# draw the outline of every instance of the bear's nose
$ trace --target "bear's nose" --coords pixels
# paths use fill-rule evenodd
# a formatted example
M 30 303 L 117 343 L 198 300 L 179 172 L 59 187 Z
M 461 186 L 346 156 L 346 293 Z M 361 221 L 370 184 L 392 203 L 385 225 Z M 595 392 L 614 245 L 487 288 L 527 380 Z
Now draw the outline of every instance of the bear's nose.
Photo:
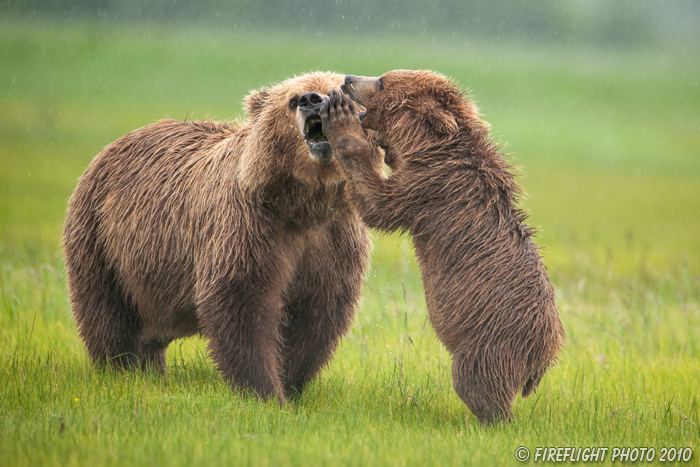
M 356 79 L 356 76 L 354 75 L 347 75 L 345 78 L 345 84 L 348 85 L 352 84 Z
M 323 103 L 323 99 L 318 93 L 310 92 L 303 95 L 299 98 L 298 104 L 300 108 L 307 110 L 314 110 L 318 108 Z

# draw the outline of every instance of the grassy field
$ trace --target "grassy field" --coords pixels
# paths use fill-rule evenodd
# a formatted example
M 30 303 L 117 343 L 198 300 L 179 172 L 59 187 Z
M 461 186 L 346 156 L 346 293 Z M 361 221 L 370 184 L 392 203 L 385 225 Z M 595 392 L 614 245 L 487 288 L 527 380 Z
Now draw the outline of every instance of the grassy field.
M 492 46 L 460 40 L 306 37 L 233 32 L 0 21 L 0 465 L 298 465 L 302 464 L 399 465 L 516 465 L 515 449 L 548 446 L 655 447 L 657 458 L 662 447 L 693 448 L 691 463 L 698 465 L 700 426 L 700 62 L 671 50 L 601 51 Z M 515 402 L 515 421 L 507 426 L 481 427 L 451 389 L 450 358 L 431 330 L 409 237 L 378 237 L 359 315 L 332 362 L 298 402 L 284 408 L 234 396 L 213 369 L 200 338 L 171 344 L 167 375 L 104 372 L 91 367 L 70 314 L 59 244 L 66 203 L 83 169 L 104 146 L 126 132 L 165 117 L 234 119 L 241 116 L 241 102 L 248 90 L 300 73 L 317 69 L 375 76 L 393 68 L 428 68 L 447 74 L 469 89 L 514 164 L 522 167 L 531 223 L 537 227 L 568 335 L 568 346 L 533 397 Z

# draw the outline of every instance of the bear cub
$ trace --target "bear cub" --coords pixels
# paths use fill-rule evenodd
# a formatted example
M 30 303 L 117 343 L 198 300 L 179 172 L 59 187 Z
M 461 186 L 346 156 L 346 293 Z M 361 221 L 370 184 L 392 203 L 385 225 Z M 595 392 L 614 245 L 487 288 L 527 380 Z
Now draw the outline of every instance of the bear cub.
M 525 397 L 533 392 L 563 346 L 565 332 L 557 312 L 553 289 L 524 212 L 516 206 L 521 189 L 489 134 L 487 124 L 479 119 L 476 107 L 454 83 L 431 71 L 394 70 L 376 78 L 347 76 L 341 91 L 332 91 L 321 112 L 323 127 L 348 182 L 348 193 L 368 226 L 391 232 L 398 230 L 410 232 L 421 270 L 430 320 L 440 340 L 453 357 L 452 372 L 454 390 L 482 423 L 512 418 L 511 407 L 518 391 Z M 366 108 L 362 122 L 355 101 Z M 384 161 L 393 169 L 389 177 L 384 172 Z

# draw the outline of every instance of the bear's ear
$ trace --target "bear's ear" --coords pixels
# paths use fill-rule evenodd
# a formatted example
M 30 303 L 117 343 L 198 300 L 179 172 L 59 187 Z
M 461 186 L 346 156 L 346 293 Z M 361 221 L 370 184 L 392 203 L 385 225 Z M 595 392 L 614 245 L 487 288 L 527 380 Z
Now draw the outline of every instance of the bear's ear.
M 438 103 L 432 101 L 422 102 L 421 111 L 423 117 L 438 133 L 451 135 L 457 133 L 459 129 L 455 116 Z
M 251 119 L 255 119 L 259 115 L 269 96 L 269 90 L 265 88 L 261 88 L 260 90 L 254 90 L 250 92 L 248 96 L 246 96 L 244 100 L 244 104 L 248 114 Z

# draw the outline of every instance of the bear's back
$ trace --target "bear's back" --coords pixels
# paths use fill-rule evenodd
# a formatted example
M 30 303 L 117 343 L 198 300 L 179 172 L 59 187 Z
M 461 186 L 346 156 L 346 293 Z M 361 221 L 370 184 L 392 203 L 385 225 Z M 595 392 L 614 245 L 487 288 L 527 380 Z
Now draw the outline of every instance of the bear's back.
M 186 306 L 191 299 L 194 285 L 193 263 L 198 240 L 196 232 L 201 229 L 199 212 L 210 202 L 211 194 L 219 192 L 219 185 L 230 164 L 235 162 L 235 154 L 231 154 L 230 143 L 235 144 L 236 128 L 224 123 L 212 122 L 180 122 L 173 120 L 164 120 L 139 129 L 120 138 L 106 147 L 92 162 L 82 177 L 71 199 L 66 223 L 65 246 L 69 247 L 74 238 L 76 242 L 91 241 L 98 245 L 103 259 L 115 272 L 137 302 L 158 300 L 177 307 Z M 168 285 L 160 284 L 160 278 Z

